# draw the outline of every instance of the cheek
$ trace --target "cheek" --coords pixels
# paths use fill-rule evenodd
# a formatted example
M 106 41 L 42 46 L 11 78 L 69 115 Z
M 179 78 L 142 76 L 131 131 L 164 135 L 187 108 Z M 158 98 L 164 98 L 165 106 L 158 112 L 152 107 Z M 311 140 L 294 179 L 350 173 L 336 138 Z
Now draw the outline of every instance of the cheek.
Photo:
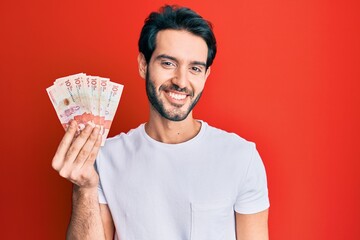
M 192 87 L 195 92 L 195 94 L 197 94 L 203 91 L 205 84 L 205 80 L 203 79 L 197 79 L 197 80 L 193 82 Z
M 169 72 L 171 71 L 160 70 L 162 69 L 160 69 L 156 68 L 151 70 L 149 76 L 151 81 L 157 86 L 162 84 L 168 80 L 170 80 L 172 76 Z

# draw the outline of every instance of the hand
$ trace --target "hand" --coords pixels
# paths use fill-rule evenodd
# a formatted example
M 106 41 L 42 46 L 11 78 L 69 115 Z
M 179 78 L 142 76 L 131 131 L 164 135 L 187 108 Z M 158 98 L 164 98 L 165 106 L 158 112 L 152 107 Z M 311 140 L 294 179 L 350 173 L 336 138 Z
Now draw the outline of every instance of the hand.
M 99 132 L 100 128 L 98 126 L 94 127 L 92 125 L 88 124 L 82 132 L 76 138 L 75 136 L 77 129 L 77 122 L 73 120 L 70 124 L 61 142 L 60 143 L 52 161 L 52 167 L 62 176 L 75 184 L 81 188 L 93 188 L 98 187 L 99 177 L 94 167 L 94 163 L 100 148 L 102 138 Z

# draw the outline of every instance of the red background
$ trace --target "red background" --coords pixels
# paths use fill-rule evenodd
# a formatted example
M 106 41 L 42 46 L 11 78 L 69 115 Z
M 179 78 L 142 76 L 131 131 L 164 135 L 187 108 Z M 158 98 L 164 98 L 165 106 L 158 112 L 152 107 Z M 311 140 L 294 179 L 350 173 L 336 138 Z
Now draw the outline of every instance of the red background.
M 223 129 L 237 133 L 247 139 L 256 142 L 267 169 L 271 203 L 270 222 L 270 237 L 277 240 L 360 239 L 360 179 L 359 175 L 360 91 L 360 7 L 358 1 L 284 0 L 246 0 L 196 1 L 184 0 L 176 3 L 191 7 L 213 22 L 219 49 L 201 101 L 195 111 L 195 116 Z M 137 1 L 45 1 L 1 1 L 0 6 L 1 115 L 1 209 L 0 239 L 63 239 L 71 210 L 71 184 L 59 177 L 49 163 L 64 132 L 45 91 L 57 77 L 81 72 L 108 77 L 113 81 L 124 84 L 125 88 L 110 136 L 130 129 L 147 120 L 148 109 L 143 80 L 137 75 L 137 41 L 143 21 L 150 11 L 158 9 L 164 2 L 159 0 Z

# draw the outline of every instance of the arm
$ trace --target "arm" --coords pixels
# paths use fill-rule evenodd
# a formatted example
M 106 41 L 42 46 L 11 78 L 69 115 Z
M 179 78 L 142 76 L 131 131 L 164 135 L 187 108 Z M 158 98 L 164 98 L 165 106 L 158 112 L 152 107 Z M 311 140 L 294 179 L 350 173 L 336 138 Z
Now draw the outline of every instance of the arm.
M 68 240 L 73 239 L 105 239 L 105 226 L 102 221 L 102 214 L 100 206 L 98 202 L 97 188 L 87 189 L 83 189 L 74 184 L 73 189 L 73 195 L 72 214 L 69 226 L 68 225 L 67 238 Z
M 113 220 L 109 209 L 107 204 L 100 204 L 100 207 L 101 217 L 104 228 L 106 239 L 110 239 L 112 240 L 114 237 L 115 230 Z
M 236 232 L 237 240 L 267 240 L 269 239 L 268 234 L 268 209 L 261 212 L 253 214 L 242 214 L 236 213 Z
M 94 163 L 101 144 L 101 137 L 99 134 L 99 128 L 87 125 L 78 137 L 74 138 L 77 127 L 76 121 L 72 121 L 62 140 L 59 145 L 52 162 L 52 167 L 64 178 L 74 183 L 73 190 L 73 204 L 72 215 L 68 229 L 67 235 L 67 239 L 95 239 L 97 240 L 106 239 L 105 237 L 114 233 L 108 229 L 113 229 L 111 215 L 107 207 L 101 207 L 98 201 L 97 187 L 99 182 L 99 177 L 94 167 Z M 112 239 L 111 235 L 108 239 Z

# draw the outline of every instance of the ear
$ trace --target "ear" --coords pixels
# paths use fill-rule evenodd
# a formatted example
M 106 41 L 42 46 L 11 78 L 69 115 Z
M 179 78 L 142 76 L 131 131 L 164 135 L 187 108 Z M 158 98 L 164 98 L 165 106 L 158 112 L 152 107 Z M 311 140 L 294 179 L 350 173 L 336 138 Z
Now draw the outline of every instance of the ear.
M 211 70 L 211 67 L 208 67 L 207 71 L 206 69 L 205 78 L 205 82 L 206 80 L 210 74 Z
M 140 76 L 144 79 L 146 78 L 147 65 L 146 60 L 143 54 L 140 52 L 137 58 L 138 62 L 138 67 Z

